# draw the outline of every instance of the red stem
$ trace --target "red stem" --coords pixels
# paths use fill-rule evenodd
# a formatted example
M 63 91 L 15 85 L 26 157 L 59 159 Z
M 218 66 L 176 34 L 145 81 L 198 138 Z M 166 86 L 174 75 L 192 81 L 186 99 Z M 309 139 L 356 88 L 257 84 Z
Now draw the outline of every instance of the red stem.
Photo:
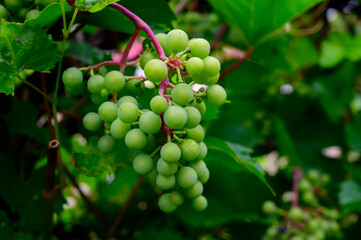
M 250 57 L 253 51 L 253 48 L 251 47 L 249 47 L 247 51 L 246 51 L 244 56 L 231 65 L 231 66 L 221 73 L 219 81 L 223 79 L 236 69 L 244 62 Z
M 292 200 L 291 207 L 293 208 L 298 206 L 299 195 L 298 186 L 299 180 L 301 179 L 302 175 L 302 169 L 298 168 L 295 168 L 293 171 L 293 175 L 292 192 Z
M 103 62 L 102 62 L 94 66 L 89 66 L 88 69 L 92 69 L 96 70 L 103 66 L 110 65 L 115 65 L 120 66 L 120 63 L 117 61 L 105 61 Z
M 132 36 L 122 54 L 122 56 L 120 62 L 120 70 L 123 74 L 124 73 L 124 69 L 125 70 L 128 57 L 128 56 L 133 44 L 135 41 L 141 30 L 142 29 L 136 28 Z

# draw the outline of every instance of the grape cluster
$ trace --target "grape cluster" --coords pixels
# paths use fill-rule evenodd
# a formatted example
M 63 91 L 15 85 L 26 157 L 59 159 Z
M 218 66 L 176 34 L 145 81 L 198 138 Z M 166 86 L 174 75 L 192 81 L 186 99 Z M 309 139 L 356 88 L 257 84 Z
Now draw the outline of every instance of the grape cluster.
M 325 189 L 321 189 L 329 182 L 329 177 L 327 174 L 323 174 L 316 170 L 311 170 L 298 182 L 301 200 L 309 206 L 300 206 L 292 207 L 287 211 L 277 207 L 275 203 L 271 201 L 267 201 L 263 203 L 262 208 L 263 212 L 267 214 L 272 221 L 272 225 L 268 228 L 264 237 L 264 240 L 279 240 L 283 239 L 298 240 L 313 240 L 336 239 L 340 239 L 342 236 L 340 228 L 340 214 L 337 209 L 327 208 L 318 204 L 318 200 L 314 191 L 322 194 L 325 193 Z M 311 194 L 312 197 L 307 196 Z
M 40 10 L 52 3 L 57 2 L 57 0 L 25 0 L 27 1 L 21 0 L 4 0 L 4 5 L 0 5 L 0 19 L 3 18 L 9 20 L 18 21 L 22 21 L 31 19 L 36 18 L 40 15 Z
M 111 153 L 117 146 L 117 141 L 124 139 L 125 145 L 130 149 L 138 152 L 133 162 L 134 169 L 138 174 L 143 175 L 156 172 L 157 174 L 155 181 L 157 187 L 163 191 L 158 203 L 161 210 L 167 213 L 173 212 L 179 206 L 183 204 L 185 197 L 191 199 L 194 210 L 203 211 L 207 206 L 207 200 L 203 195 L 203 185 L 208 181 L 210 173 L 204 160 L 208 150 L 206 145 L 203 141 L 205 137 L 205 129 L 200 125 L 202 117 L 206 111 L 205 99 L 210 105 L 219 106 L 226 102 L 227 95 L 224 89 L 219 85 L 215 84 L 219 79 L 220 63 L 216 58 L 209 56 L 210 50 L 210 44 L 204 39 L 193 39 L 189 41 L 187 34 L 181 30 L 171 30 L 167 35 L 163 33 L 155 35 L 168 57 L 165 61 L 161 60 L 153 49 L 148 49 L 141 57 L 139 64 L 144 70 L 145 77 L 139 78 L 145 87 L 145 83 L 150 82 L 154 86 L 160 86 L 160 91 L 154 91 L 154 95 L 149 103 L 150 109 L 143 109 L 137 99 L 129 95 L 124 95 L 116 101 L 109 101 L 110 95 L 119 94 L 136 77 L 128 77 L 117 71 L 111 71 L 102 76 L 91 71 L 91 76 L 86 83 L 86 87 L 91 95 L 92 102 L 99 105 L 98 112 L 89 112 L 84 116 L 83 125 L 87 130 L 95 132 L 104 127 L 104 135 L 99 138 L 98 145 L 99 150 L 104 153 Z M 80 95 L 85 87 L 81 70 L 72 67 L 63 72 L 63 82 L 67 93 L 72 96 Z M 194 91 L 192 87 L 194 83 L 203 84 L 199 91 Z

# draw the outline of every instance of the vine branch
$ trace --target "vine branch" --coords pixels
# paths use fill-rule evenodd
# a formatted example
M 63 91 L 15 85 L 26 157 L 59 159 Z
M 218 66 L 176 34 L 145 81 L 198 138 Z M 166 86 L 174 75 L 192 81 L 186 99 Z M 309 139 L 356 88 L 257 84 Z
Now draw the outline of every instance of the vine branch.
M 298 168 L 295 168 L 293 171 L 293 175 L 292 192 L 292 198 L 291 207 L 293 208 L 298 206 L 299 194 L 298 188 L 298 184 L 302 176 L 302 169 Z
M 246 61 L 251 55 L 253 51 L 253 48 L 251 47 L 249 47 L 242 58 L 241 58 L 234 63 L 224 71 L 222 72 L 220 76 L 219 81 L 223 79 L 236 69 Z

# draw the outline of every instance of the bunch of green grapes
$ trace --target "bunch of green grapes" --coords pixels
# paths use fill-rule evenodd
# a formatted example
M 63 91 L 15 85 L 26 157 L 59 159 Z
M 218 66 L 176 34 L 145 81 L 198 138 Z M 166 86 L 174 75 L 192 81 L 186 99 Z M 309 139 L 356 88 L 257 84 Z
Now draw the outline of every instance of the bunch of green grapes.
M 329 176 L 316 170 L 311 170 L 302 178 L 301 178 L 298 184 L 300 191 L 300 198 L 309 206 L 300 206 L 292 207 L 287 211 L 277 207 L 275 203 L 271 201 L 267 201 L 263 203 L 262 208 L 263 212 L 267 214 L 272 223 L 272 225 L 268 228 L 264 237 L 264 240 L 281 240 L 285 239 L 294 240 L 313 240 L 336 239 L 342 238 L 340 222 L 341 222 L 340 213 L 337 209 L 331 208 L 327 208 L 318 204 L 318 200 L 312 189 L 319 191 L 325 192 L 324 187 L 329 181 Z M 312 198 L 309 197 L 309 192 L 312 192 Z M 315 187 L 311 185 L 315 183 Z
M 216 58 L 209 56 L 210 50 L 209 43 L 203 39 L 194 39 L 189 41 L 186 33 L 180 30 L 173 30 L 166 34 L 158 34 L 157 39 L 170 57 L 165 61 L 160 60 L 152 51 L 145 52 L 140 60 L 140 64 L 144 69 L 146 79 L 141 80 L 156 86 L 167 84 L 167 90 L 156 92 L 150 102 L 150 109 L 143 109 L 135 97 L 126 95 L 121 97 L 116 101 L 109 101 L 110 96 L 120 92 L 135 77 L 127 77 L 118 71 L 110 71 L 104 76 L 97 74 L 92 74 L 86 84 L 92 100 L 95 104 L 100 104 L 97 112 L 90 112 L 85 115 L 83 121 L 84 126 L 87 130 L 96 132 L 104 126 L 104 135 L 99 138 L 98 145 L 99 150 L 104 153 L 111 153 L 117 146 L 117 140 L 123 140 L 128 148 L 138 152 L 132 164 L 138 174 L 144 175 L 156 170 L 157 176 L 155 181 L 157 187 L 164 192 L 159 199 L 159 208 L 166 213 L 172 212 L 183 203 L 185 198 L 191 199 L 194 210 L 203 211 L 207 206 L 207 200 L 203 195 L 203 185 L 208 181 L 210 173 L 204 160 L 208 150 L 206 145 L 203 141 L 205 137 L 205 129 L 200 125 L 202 117 L 206 111 L 205 99 L 211 105 L 219 106 L 225 103 L 227 95 L 224 89 L 219 85 L 215 84 L 219 79 L 220 63 Z M 63 72 L 63 82 L 67 93 L 73 96 L 80 95 L 85 87 L 82 73 L 79 69 L 72 67 Z M 204 86 L 198 91 L 194 91 L 191 86 L 195 83 L 207 84 L 212 86 Z M 173 79 L 172 83 L 167 82 L 167 77 Z M 159 138 L 161 143 L 157 144 Z
M 2 5 L 1 3 L 0 6 L 0 19 L 2 18 L 13 21 L 22 21 L 31 19 L 36 18 L 39 16 L 41 10 L 47 6 L 52 3 L 57 2 L 57 0 L 4 0 Z

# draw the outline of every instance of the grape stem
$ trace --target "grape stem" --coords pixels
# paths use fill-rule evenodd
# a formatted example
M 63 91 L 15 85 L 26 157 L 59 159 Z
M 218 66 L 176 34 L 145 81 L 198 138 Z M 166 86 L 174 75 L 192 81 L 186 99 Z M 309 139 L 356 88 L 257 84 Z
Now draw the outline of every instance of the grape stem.
M 293 175 L 292 192 L 292 197 L 291 208 L 297 207 L 298 205 L 299 195 L 298 184 L 302 176 L 302 169 L 298 168 L 295 168 L 293 171 Z
M 231 73 L 246 61 L 251 55 L 253 51 L 253 47 L 249 47 L 242 58 L 241 58 L 235 62 L 229 67 L 224 71 L 221 74 L 219 80 L 220 81 L 230 74 Z

